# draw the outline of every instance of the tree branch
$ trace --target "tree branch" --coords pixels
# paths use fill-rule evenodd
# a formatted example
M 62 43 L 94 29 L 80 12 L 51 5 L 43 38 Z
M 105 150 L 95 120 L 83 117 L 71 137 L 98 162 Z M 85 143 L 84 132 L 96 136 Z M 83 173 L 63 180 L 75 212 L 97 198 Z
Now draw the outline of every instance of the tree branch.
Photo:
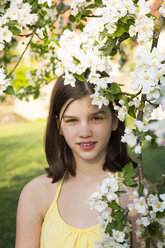
M 157 47 L 159 36 L 160 32 L 162 28 L 165 23 L 165 17 L 164 19 L 161 15 L 158 20 L 156 25 L 157 25 L 153 33 L 153 39 L 151 47 L 151 53 L 153 49 L 155 47 Z M 138 160 L 138 165 L 139 181 L 139 186 L 142 187 L 143 187 L 143 177 L 144 179 L 143 169 L 142 154 L 140 154 L 137 156 Z M 137 117 L 137 120 L 143 121 L 143 109 L 139 109 Z M 141 104 L 145 103 L 147 101 L 146 96 L 144 93 L 141 98 Z M 141 146 L 141 141 L 140 144 Z M 147 243 L 146 244 L 147 246 Z
M 97 18 L 99 18 L 103 16 L 101 15 L 82 15 L 82 17 Z
M 139 187 L 143 187 L 144 186 L 143 183 L 144 176 L 143 169 L 143 165 L 142 154 L 140 154 L 137 156 L 138 160 L 138 172 L 139 178 L 138 176 L 139 182 Z M 137 117 L 137 120 L 143 121 L 143 109 L 139 109 Z M 146 100 L 146 95 L 143 94 L 141 98 L 141 104 L 145 102 Z M 141 146 L 141 141 L 140 144 Z
M 17 36 L 24 37 L 28 37 L 32 35 L 34 33 L 32 32 L 28 34 L 21 34 Z
M 23 57 L 29 46 L 31 42 L 38 27 L 40 20 L 37 20 L 39 21 L 35 24 L 37 25 L 35 26 L 31 35 L 31 37 L 24 50 L 19 59 L 12 70 L 10 72 L 7 76 L 11 76 L 12 74 L 18 66 Z

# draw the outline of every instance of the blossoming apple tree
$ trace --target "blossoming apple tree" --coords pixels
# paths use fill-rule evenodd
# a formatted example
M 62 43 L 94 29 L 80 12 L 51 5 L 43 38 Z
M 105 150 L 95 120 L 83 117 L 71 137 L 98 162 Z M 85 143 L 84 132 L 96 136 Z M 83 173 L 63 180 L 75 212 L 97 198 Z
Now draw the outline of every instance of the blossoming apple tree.
M 89 199 L 90 208 L 96 208 L 99 213 L 100 230 L 104 233 L 102 242 L 96 243 L 96 247 L 130 247 L 130 236 L 131 226 L 127 218 L 129 211 L 135 210 L 140 214 L 137 223 L 139 230 L 138 235 L 142 238 L 144 247 L 165 247 L 165 194 L 160 194 L 158 184 L 148 185 L 144 178 L 143 171 L 142 144 L 146 139 L 154 144 L 164 145 L 165 141 L 165 120 L 152 122 L 152 111 L 160 106 L 165 110 L 165 54 L 161 54 L 157 47 L 160 32 L 165 23 L 165 1 L 163 0 L 159 10 L 160 14 L 159 19 L 150 14 L 151 8 L 150 1 L 140 0 L 73 0 L 70 4 L 62 1 L 38 0 L 2 0 L 0 6 L 0 95 L 9 94 L 21 99 L 33 95 L 36 99 L 39 95 L 41 86 L 48 83 L 53 79 L 65 73 L 64 83 L 74 87 L 76 79 L 86 83 L 85 71 L 89 70 L 88 80 L 95 85 L 95 93 L 91 95 L 92 104 L 96 104 L 99 108 L 112 102 L 120 120 L 124 122 L 127 115 L 134 118 L 134 128 L 127 127 L 121 141 L 128 144 L 136 155 L 138 162 L 138 171 L 136 176 L 131 163 L 127 164 L 119 175 L 118 183 L 110 173 L 108 178 L 104 180 L 102 185 L 98 186 L 95 193 Z M 120 85 L 114 81 L 112 69 L 112 60 L 116 54 L 120 54 L 122 43 L 128 39 L 132 39 L 142 46 L 135 59 L 134 69 L 131 73 L 132 80 L 131 85 L 132 93 L 123 92 Z M 16 88 L 12 82 L 14 73 L 28 48 L 32 57 L 39 61 L 43 61 L 42 68 L 27 71 L 26 76 L 29 81 L 29 86 Z M 122 208 L 117 200 L 120 195 L 126 192 L 121 189 L 123 184 L 129 187 L 136 187 L 134 193 L 135 199 L 126 209 Z M 12 52 L 18 45 L 23 47 L 22 54 Z M 110 76 L 100 78 L 99 72 L 106 71 Z M 145 45 L 147 41 L 150 45 L 150 51 Z M 165 178 L 162 176 L 162 183 Z

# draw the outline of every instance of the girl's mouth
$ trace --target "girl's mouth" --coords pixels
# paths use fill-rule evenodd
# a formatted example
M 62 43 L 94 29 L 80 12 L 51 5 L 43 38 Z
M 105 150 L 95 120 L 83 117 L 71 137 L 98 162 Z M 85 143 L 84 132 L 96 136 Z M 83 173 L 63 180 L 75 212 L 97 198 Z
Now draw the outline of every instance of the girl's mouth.
M 93 149 L 97 142 L 81 142 L 83 143 L 78 143 L 79 147 L 84 150 L 88 150 Z

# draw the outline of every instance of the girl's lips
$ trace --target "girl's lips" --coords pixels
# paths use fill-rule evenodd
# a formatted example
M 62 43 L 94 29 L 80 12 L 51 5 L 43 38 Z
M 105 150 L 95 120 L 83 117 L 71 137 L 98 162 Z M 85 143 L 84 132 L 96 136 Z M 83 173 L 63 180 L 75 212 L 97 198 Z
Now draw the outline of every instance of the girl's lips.
M 79 147 L 84 150 L 89 150 L 93 149 L 97 142 L 80 142 L 82 143 L 78 143 Z

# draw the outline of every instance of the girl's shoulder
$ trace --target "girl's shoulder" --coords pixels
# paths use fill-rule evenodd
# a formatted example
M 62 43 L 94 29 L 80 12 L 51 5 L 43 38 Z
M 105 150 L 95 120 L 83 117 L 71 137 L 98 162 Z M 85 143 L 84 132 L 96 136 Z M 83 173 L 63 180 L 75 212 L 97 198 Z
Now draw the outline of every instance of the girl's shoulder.
M 52 179 L 50 178 L 45 174 L 37 177 L 33 179 L 25 185 L 20 195 L 19 204 L 24 205 L 29 205 L 34 207 L 34 204 L 37 212 L 42 215 L 42 218 L 44 218 L 44 216 L 52 201 L 55 195 L 57 189 L 58 183 L 52 183 Z

